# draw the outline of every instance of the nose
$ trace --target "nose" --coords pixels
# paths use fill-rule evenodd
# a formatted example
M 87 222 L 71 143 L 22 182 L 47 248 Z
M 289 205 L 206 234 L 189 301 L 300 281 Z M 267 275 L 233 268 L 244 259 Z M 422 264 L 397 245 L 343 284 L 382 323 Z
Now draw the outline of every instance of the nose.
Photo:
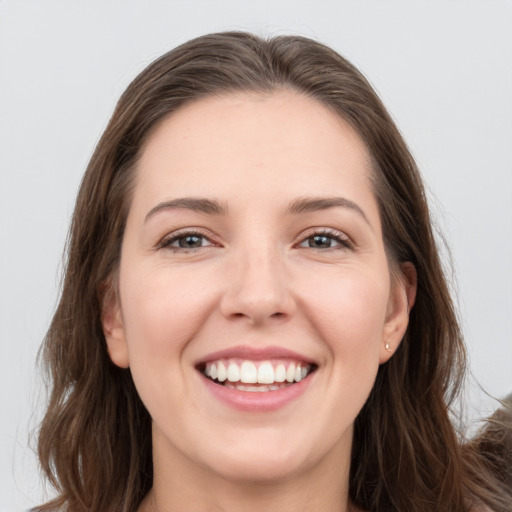
M 291 317 L 295 311 L 296 307 L 292 292 L 290 275 L 287 271 L 281 254 L 277 250 L 259 248 L 259 250 L 248 251 L 233 258 L 227 271 L 225 292 L 221 301 L 221 310 L 224 317 L 244 319 L 251 324 L 256 325 L 285 320 Z

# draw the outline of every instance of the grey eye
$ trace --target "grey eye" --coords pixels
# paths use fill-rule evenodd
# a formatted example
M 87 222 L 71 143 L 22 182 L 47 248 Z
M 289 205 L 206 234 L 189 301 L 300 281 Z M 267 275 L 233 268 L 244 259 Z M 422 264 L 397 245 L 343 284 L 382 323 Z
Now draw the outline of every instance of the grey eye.
M 329 248 L 339 243 L 332 237 L 327 235 L 318 234 L 307 238 L 305 241 L 307 243 L 307 247 L 322 249 L 325 248 Z
M 175 240 L 178 247 L 187 249 L 199 247 L 202 247 L 205 240 L 204 236 L 191 234 L 191 235 L 182 236 Z
M 352 245 L 348 238 L 342 232 L 319 231 L 311 234 L 305 238 L 300 242 L 299 247 L 304 248 L 310 248 L 319 250 L 336 249 L 351 249 Z
M 200 233 L 190 232 L 186 233 L 179 233 L 169 239 L 165 239 L 159 244 L 159 248 L 164 249 L 168 249 L 174 251 L 178 251 L 182 250 L 184 251 L 202 248 L 214 245 L 208 238 Z

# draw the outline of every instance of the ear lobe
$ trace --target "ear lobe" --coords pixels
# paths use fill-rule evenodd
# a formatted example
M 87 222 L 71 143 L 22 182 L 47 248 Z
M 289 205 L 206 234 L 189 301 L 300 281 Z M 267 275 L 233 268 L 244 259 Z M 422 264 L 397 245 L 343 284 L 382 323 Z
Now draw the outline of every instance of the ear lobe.
M 102 295 L 101 301 L 102 307 L 102 312 L 101 321 L 109 355 L 113 363 L 122 368 L 129 368 L 129 358 L 121 309 L 117 294 L 113 288 L 114 284 L 110 283 L 105 286 L 106 290 Z
M 393 279 L 392 287 L 388 304 L 388 309 L 385 322 L 379 360 L 380 364 L 387 362 L 397 349 L 407 329 L 409 321 L 409 314 L 415 302 L 417 287 L 417 273 L 413 263 L 406 262 L 400 265 L 400 275 Z

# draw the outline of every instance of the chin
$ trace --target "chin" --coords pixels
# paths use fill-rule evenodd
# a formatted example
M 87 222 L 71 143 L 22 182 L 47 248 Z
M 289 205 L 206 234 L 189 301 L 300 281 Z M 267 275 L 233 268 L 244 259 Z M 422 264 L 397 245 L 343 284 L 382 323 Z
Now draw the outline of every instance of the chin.
M 215 472 L 220 475 L 223 479 L 240 484 L 251 484 L 268 485 L 280 483 L 296 476 L 307 469 L 300 461 L 294 460 L 286 460 L 279 457 L 268 458 L 261 457 L 251 460 L 236 460 L 230 461 L 225 465 L 220 468 L 214 468 Z
M 214 464 L 209 464 L 212 470 L 226 480 L 241 483 L 273 484 L 279 482 L 285 481 L 303 472 L 307 472 L 319 459 L 319 454 L 306 446 L 302 443 L 298 443 L 291 439 L 284 439 L 280 435 L 278 440 L 261 439 L 257 442 L 232 443 L 223 453 L 216 453 L 210 460 Z M 217 463 L 222 460 L 222 464 Z

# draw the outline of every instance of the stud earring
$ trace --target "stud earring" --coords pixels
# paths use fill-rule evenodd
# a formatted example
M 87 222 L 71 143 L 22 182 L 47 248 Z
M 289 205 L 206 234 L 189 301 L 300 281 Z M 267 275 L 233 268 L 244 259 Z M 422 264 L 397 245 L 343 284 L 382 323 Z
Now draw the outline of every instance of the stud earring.
M 389 343 L 387 341 L 385 344 L 385 350 L 389 352 L 391 352 L 391 348 Z

